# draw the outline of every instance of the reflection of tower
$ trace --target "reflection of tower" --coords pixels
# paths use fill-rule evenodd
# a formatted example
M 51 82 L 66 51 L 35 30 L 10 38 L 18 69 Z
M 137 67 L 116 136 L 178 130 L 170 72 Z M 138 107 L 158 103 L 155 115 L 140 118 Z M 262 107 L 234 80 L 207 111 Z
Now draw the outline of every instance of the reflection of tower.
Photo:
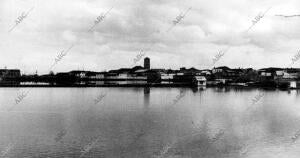
M 145 107 L 148 107 L 149 106 L 150 96 L 150 87 L 144 87 L 144 103 Z
M 150 58 L 146 57 L 145 59 L 144 57 L 144 68 L 146 69 L 150 69 Z

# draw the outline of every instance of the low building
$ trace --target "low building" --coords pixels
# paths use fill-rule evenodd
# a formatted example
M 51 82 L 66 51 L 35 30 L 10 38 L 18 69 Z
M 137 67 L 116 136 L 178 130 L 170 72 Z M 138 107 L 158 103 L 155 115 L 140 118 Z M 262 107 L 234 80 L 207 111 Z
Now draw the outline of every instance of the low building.
M 196 86 L 206 86 L 207 82 L 206 84 L 207 81 L 205 77 L 203 76 L 194 76 L 193 80 L 193 84 Z
M 181 73 L 195 75 L 197 73 L 201 73 L 201 70 L 199 70 L 193 67 L 188 69 L 187 69 L 184 67 L 183 67 L 179 69 L 180 74 Z
M 212 69 L 212 73 L 214 77 L 214 79 L 227 79 L 228 77 L 228 73 L 230 70 L 230 68 L 225 66 L 220 66 L 222 67 L 217 67 Z
M 277 71 L 276 72 L 275 80 L 279 88 L 285 88 L 283 89 L 290 88 L 298 88 L 297 83 L 299 81 L 300 75 L 300 69 L 290 68 L 286 69 L 285 69 Z
M 285 79 L 293 79 L 295 80 L 300 78 L 300 69 L 290 68 L 291 69 L 286 69 L 282 71 L 282 78 Z
M 146 76 L 148 71 L 150 70 L 144 69 L 140 69 L 135 71 L 134 70 L 134 74 L 137 76 Z
M 210 76 L 212 73 L 212 71 L 208 69 L 203 69 L 205 70 L 201 70 L 200 75 L 206 76 Z M 198 73 L 198 75 L 199 75 L 199 74 Z
M 86 75 L 87 78 L 90 79 L 95 80 L 104 79 L 105 77 L 105 72 L 87 72 Z
M 220 79 L 231 80 L 231 81 L 236 79 L 242 75 L 243 71 L 242 69 L 230 69 L 230 68 L 225 66 L 221 66 L 221 67 L 214 68 L 212 69 L 212 73 L 215 79 Z
M 133 73 L 134 72 L 138 70 L 142 70 L 145 69 L 141 66 L 136 66 L 131 69 Z
M 76 78 L 82 78 L 80 79 L 86 78 L 86 73 L 87 75 L 88 71 L 84 71 L 74 70 L 76 71 L 72 71 L 68 73 L 72 76 L 78 77 Z
M 117 73 L 108 72 L 105 76 L 105 79 L 115 80 L 118 79 L 119 74 Z
M 162 73 L 161 75 L 161 79 L 164 80 L 172 80 L 174 78 L 175 74 Z
M 126 73 L 127 74 L 132 72 L 132 69 L 130 68 L 123 68 L 115 70 L 110 70 L 109 73 L 114 73 L 121 74 L 125 74 Z
M 21 74 L 19 69 L 0 69 L 0 77 L 1 79 L 10 78 L 10 79 L 13 78 L 18 78 L 22 75 Z
M 258 72 L 259 77 L 260 81 L 273 81 L 277 79 L 279 74 L 280 75 L 281 75 L 283 70 L 282 68 L 271 68 L 273 67 L 269 68 L 259 69 Z
M 212 69 L 212 73 L 214 74 L 219 73 L 226 73 L 226 71 L 230 70 L 230 68 L 226 66 L 220 66 L 222 67 L 217 67 Z
M 113 70 L 109 71 L 107 75 L 106 74 L 106 79 L 115 79 L 115 80 L 119 79 L 121 80 L 132 79 L 134 71 L 136 70 L 134 69 L 138 70 L 141 68 L 137 66 L 138 67 L 130 68 L 123 68 L 115 70 Z

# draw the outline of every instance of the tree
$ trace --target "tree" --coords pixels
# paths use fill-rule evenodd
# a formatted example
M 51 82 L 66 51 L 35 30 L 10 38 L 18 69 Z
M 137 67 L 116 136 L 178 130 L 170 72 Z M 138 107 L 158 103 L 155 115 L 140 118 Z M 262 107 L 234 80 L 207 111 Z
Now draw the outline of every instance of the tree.
M 50 76 L 54 76 L 54 72 L 52 71 L 50 71 L 49 74 Z

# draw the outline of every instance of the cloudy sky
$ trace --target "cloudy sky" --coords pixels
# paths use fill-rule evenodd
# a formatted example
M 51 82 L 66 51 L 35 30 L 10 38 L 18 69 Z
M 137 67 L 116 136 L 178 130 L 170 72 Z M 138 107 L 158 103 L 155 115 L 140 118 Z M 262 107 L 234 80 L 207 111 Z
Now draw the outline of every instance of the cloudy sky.
M 79 69 L 100 71 L 143 64 L 141 60 L 134 64 L 134 60 L 142 49 L 151 60 L 151 68 L 165 68 L 194 67 L 201 69 L 212 67 L 213 59 L 220 51 L 229 48 L 227 52 L 216 62 L 215 66 L 226 65 L 230 67 L 252 67 L 257 68 L 274 66 L 283 67 L 290 66 L 292 58 L 300 51 L 300 16 L 287 18 L 274 15 L 291 15 L 300 14 L 300 0 L 294 0 L 183 0 L 0 0 L 0 68 L 19 68 L 24 73 L 34 73 L 37 69 L 39 74 L 49 72 L 51 66 L 59 54 L 73 45 L 66 55 L 51 69 L 56 72 Z M 88 31 L 90 27 L 94 25 L 96 18 L 113 7 L 113 9 L 106 15 L 104 19 L 95 26 L 92 31 Z M 253 20 L 261 13 L 265 12 L 269 7 L 273 7 L 247 32 L 245 31 L 253 24 Z M 18 17 L 31 10 L 28 14 L 13 30 L 8 32 L 16 23 Z M 191 8 L 181 20 L 174 27 L 173 22 L 180 14 L 185 12 Z M 300 67 L 300 60 L 292 67 Z M 172 29 L 167 31 L 173 25 Z

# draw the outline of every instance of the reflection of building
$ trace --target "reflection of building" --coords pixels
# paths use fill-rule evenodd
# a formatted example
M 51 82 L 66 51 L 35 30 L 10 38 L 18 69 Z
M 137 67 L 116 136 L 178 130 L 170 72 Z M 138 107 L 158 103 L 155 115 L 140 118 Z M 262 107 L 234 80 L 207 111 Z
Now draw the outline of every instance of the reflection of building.
M 21 70 L 15 69 L 0 69 L 0 78 L 17 78 L 21 76 L 20 71 Z
M 150 100 L 150 87 L 144 87 L 144 106 L 147 107 L 149 106 Z
M 146 69 L 150 69 L 150 58 L 146 57 L 145 59 L 144 57 L 144 68 Z

